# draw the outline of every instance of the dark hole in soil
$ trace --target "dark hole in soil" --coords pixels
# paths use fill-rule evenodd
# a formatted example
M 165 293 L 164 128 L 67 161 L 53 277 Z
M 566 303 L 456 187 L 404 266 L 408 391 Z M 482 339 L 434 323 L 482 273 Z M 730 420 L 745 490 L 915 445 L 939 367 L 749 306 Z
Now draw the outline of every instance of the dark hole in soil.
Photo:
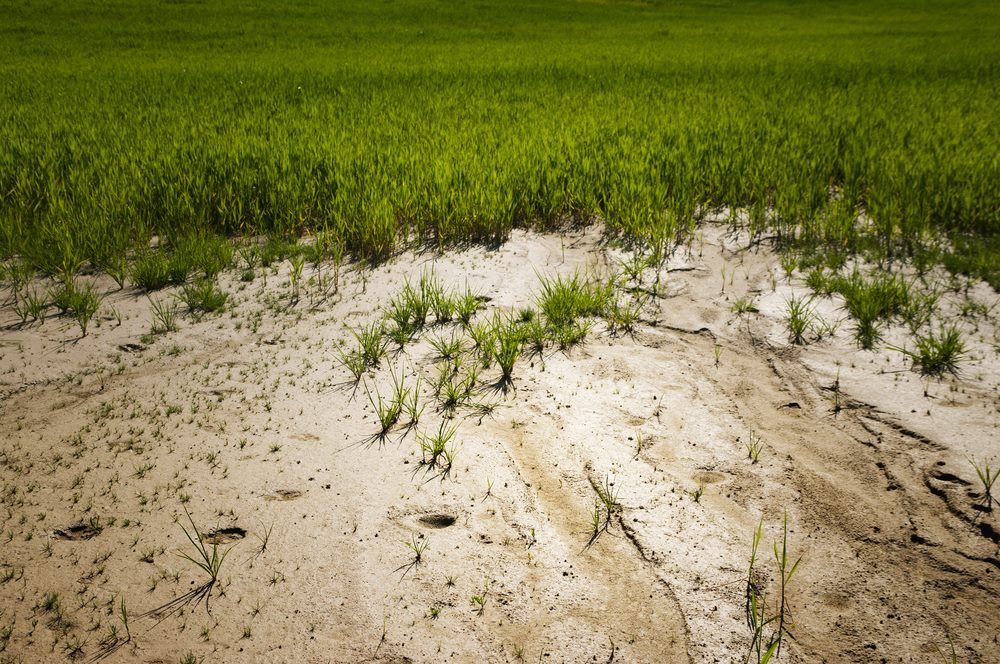
M 932 472 L 931 476 L 936 479 L 942 481 L 951 482 L 963 485 L 968 485 L 967 481 L 957 476 L 947 472 L 940 471 L 938 472 Z
M 295 500 L 303 495 L 301 491 L 288 489 L 279 489 L 267 497 L 268 500 L 285 501 Z
M 1000 544 L 1000 534 L 989 524 L 982 521 L 979 525 L 982 535 L 995 543 Z
M 420 517 L 419 520 L 423 525 L 433 528 L 445 528 L 454 524 L 456 520 L 456 517 L 448 514 L 429 514 Z
M 63 529 L 56 529 L 52 535 L 58 539 L 76 541 L 83 540 L 87 540 L 92 538 L 99 534 L 100 530 L 88 524 L 80 522 L 71 525 Z
M 223 544 L 237 541 L 243 539 L 246 535 L 246 531 L 238 527 L 228 527 L 215 530 L 204 534 L 202 538 L 203 542 L 214 545 Z

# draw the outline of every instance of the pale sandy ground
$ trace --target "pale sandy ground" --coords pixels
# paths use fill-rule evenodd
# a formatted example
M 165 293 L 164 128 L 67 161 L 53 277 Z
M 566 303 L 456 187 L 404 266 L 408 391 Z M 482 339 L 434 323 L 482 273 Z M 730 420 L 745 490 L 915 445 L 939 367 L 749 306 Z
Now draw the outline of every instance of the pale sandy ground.
M 363 390 L 353 390 L 333 351 L 353 327 L 373 321 L 404 281 L 433 266 L 442 282 L 488 295 L 487 309 L 531 306 L 540 276 L 613 266 L 623 253 L 603 247 L 597 229 L 550 237 L 518 232 L 501 248 L 403 256 L 374 270 L 349 270 L 338 296 L 312 302 L 309 289 L 291 306 L 286 266 L 248 284 L 224 276 L 232 305 L 221 315 L 181 320 L 180 330 L 130 350 L 151 327 L 146 297 L 110 289 L 105 303 L 123 314 L 120 326 L 109 316 L 83 340 L 72 323 L 57 318 L 19 329 L 8 305 L 0 314 L 0 597 L 1 661 L 42 662 L 92 658 L 122 596 L 130 609 L 132 640 L 104 661 L 176 662 L 189 651 L 209 662 L 609 662 L 740 662 L 748 649 L 743 593 L 752 532 L 763 516 L 765 565 L 787 511 L 790 549 L 803 562 L 787 593 L 794 625 L 780 662 L 933 662 L 952 640 L 960 661 L 1000 662 L 1000 524 L 996 515 L 975 510 L 975 474 L 966 457 L 997 457 L 1000 370 L 996 318 L 962 319 L 952 315 L 960 296 L 946 295 L 945 312 L 965 330 L 972 349 L 960 379 L 925 381 L 897 351 L 857 351 L 846 321 L 834 337 L 800 347 L 789 345 L 783 320 L 785 297 L 805 290 L 798 277 L 786 281 L 773 252 L 705 223 L 699 240 L 678 252 L 664 273 L 666 295 L 649 306 L 635 335 L 612 337 L 599 324 L 579 348 L 523 360 L 515 367 L 515 392 L 480 396 L 499 405 L 491 415 L 461 410 L 455 469 L 443 480 L 424 473 L 414 431 L 398 430 L 382 443 L 369 441 L 378 426 Z M 194 552 L 183 533 L 182 497 L 202 530 L 235 526 L 246 531 L 224 564 L 209 608 L 193 604 L 158 624 L 140 614 L 183 594 L 202 578 L 177 552 Z M 610 529 L 588 548 L 594 483 L 613 482 L 623 508 Z M 393 370 L 432 377 L 432 350 L 424 340 L 391 358 Z M 90 538 L 67 539 L 55 531 L 96 518 L 102 529 Z M 759 463 L 751 464 L 743 447 L 752 429 L 766 441 Z M 739 316 L 729 311 L 735 296 L 753 295 L 761 312 Z M 430 397 L 418 430 L 436 428 L 439 419 Z M 428 543 L 419 565 L 409 567 L 411 538 Z M 816 303 L 825 318 L 844 317 L 835 298 Z M 452 526 L 432 527 L 419 519 L 436 513 L 455 517 Z M 974 284 L 970 295 L 988 305 L 998 298 L 988 287 Z M 367 380 L 387 386 L 391 370 L 385 364 Z M 47 593 L 58 593 L 60 610 L 45 610 Z M 481 616 L 470 598 L 488 589 Z M 842 410 L 832 407 L 838 369 Z M 903 329 L 892 329 L 888 340 L 903 345 Z M 258 538 L 272 528 L 265 551 Z

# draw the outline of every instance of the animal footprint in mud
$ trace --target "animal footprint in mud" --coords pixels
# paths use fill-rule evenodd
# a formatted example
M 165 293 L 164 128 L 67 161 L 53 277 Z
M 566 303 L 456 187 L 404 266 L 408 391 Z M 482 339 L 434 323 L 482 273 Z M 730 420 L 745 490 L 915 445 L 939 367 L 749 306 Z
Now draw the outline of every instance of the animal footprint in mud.
M 100 533 L 100 529 L 92 525 L 79 522 L 62 529 L 57 529 L 53 531 L 53 536 L 57 539 L 75 541 L 88 540 L 94 537 Z
M 246 537 L 246 531 L 238 527 L 228 527 L 214 530 L 204 534 L 202 537 L 202 541 L 207 544 L 216 545 L 229 543 L 238 541 Z
M 418 520 L 421 525 L 431 528 L 439 529 L 446 528 L 452 525 L 456 522 L 456 517 L 452 515 L 440 513 L 422 515 Z
M 296 490 L 284 489 L 280 489 L 271 494 L 267 495 L 264 499 L 271 501 L 289 501 L 294 500 L 302 496 L 303 492 Z

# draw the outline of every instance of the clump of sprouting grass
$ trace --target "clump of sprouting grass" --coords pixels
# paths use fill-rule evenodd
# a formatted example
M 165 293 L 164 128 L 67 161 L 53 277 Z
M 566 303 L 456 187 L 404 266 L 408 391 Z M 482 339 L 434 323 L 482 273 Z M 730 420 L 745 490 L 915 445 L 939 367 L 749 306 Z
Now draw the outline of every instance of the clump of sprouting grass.
M 396 344 L 397 347 L 401 348 L 411 341 L 412 341 L 418 330 L 408 323 L 402 323 L 396 322 L 385 327 L 384 332 L 386 339 Z
M 358 350 L 345 350 L 344 348 L 338 347 L 335 351 L 337 361 L 350 372 L 353 377 L 355 385 L 360 382 L 367 369 L 362 353 Z
M 591 546 L 603 532 L 607 532 L 611 526 L 613 517 L 621 508 L 618 498 L 618 490 L 606 475 L 604 483 L 600 484 L 591 481 L 597 499 L 594 506 L 594 510 L 591 516 L 591 522 L 592 530 L 590 538 L 586 546 Z
M 290 264 L 289 276 L 292 293 L 292 297 L 293 301 L 298 301 L 300 292 L 300 284 L 304 267 L 305 257 L 301 254 L 295 254 L 289 258 Z
M 608 301 L 603 316 L 607 323 L 609 332 L 614 335 L 619 333 L 632 334 L 641 315 L 643 305 L 641 300 L 629 297 L 624 300 L 616 296 L 611 296 Z
M 186 507 L 185 512 L 192 529 L 191 533 L 182 526 L 185 535 L 196 551 L 194 557 L 182 551 L 179 555 L 194 564 L 208 576 L 206 592 L 206 608 L 208 608 L 208 601 L 211 589 L 217 582 L 221 568 L 232 547 L 220 553 L 218 544 L 211 544 L 211 554 L 204 541 L 204 537 L 198 529 Z
M 933 330 L 925 335 L 916 335 L 914 340 L 917 349 L 911 351 L 904 348 L 892 347 L 908 356 L 915 367 L 919 367 L 921 375 L 940 376 L 947 372 L 957 376 L 959 372 L 959 365 L 966 353 L 966 348 L 960 332 L 956 326 L 942 326 L 935 335 Z
M 419 376 L 414 387 L 405 391 L 402 396 L 402 408 L 408 420 L 407 425 L 409 427 L 415 426 L 419 421 L 425 406 L 419 403 L 420 388 L 421 380 Z
M 214 281 L 207 278 L 203 278 L 184 285 L 178 297 L 187 307 L 191 314 L 198 317 L 205 313 L 221 311 L 228 298 L 228 294 L 221 291 L 216 285 Z
M 512 374 L 514 365 L 521 352 L 523 344 L 523 335 L 521 325 L 511 316 L 505 316 L 499 313 L 494 317 L 493 326 L 491 352 L 493 358 L 501 370 L 501 376 L 497 386 L 505 392 L 512 383 Z
M 522 326 L 522 332 L 523 344 L 529 355 L 538 355 L 540 358 L 544 352 L 545 346 L 549 339 L 549 334 L 543 322 L 537 318 Z
M 266 268 L 271 266 L 300 252 L 301 248 L 296 240 L 286 237 L 280 233 L 270 233 L 265 242 L 257 247 L 257 252 L 262 266 Z
M 454 310 L 455 316 L 464 328 L 470 325 L 472 318 L 482 305 L 483 299 L 471 291 L 467 290 L 464 294 L 454 296 Z
M 970 462 L 973 466 L 982 487 L 982 497 L 981 501 L 985 510 L 992 512 L 994 502 L 1000 502 L 995 499 L 992 494 L 993 486 L 1000 476 L 1000 467 L 994 469 L 989 460 L 977 461 L 970 458 Z
M 410 542 L 404 542 L 405 546 L 409 549 L 412 555 L 410 560 L 394 570 L 403 572 L 402 577 L 405 577 L 407 573 L 421 564 L 425 552 L 430 542 L 422 536 L 412 535 Z
M 786 281 L 790 281 L 795 271 L 798 267 L 799 261 L 799 256 L 790 251 L 783 252 L 779 258 L 780 265 L 785 275 Z
M 643 282 L 643 273 L 649 266 L 648 256 L 639 251 L 632 253 L 629 257 L 618 261 L 622 276 L 626 284 L 631 283 L 641 286 Z
M 374 322 L 367 326 L 363 326 L 351 331 L 358 344 L 358 351 L 364 366 L 368 368 L 377 367 L 386 354 L 388 343 L 385 337 L 383 324 Z
M 482 592 L 471 596 L 470 601 L 474 605 L 476 614 L 478 616 L 482 616 L 485 611 L 485 606 L 487 601 L 490 583 L 488 579 L 484 584 L 484 588 Z
M 145 292 L 149 292 L 163 288 L 172 282 L 172 276 L 170 262 L 167 256 L 161 251 L 150 250 L 138 255 L 132 264 L 129 277 L 136 287 Z M 182 276 L 186 278 L 186 274 Z
M 750 313 L 756 313 L 759 311 L 752 296 L 748 295 L 735 299 L 730 310 L 738 315 L 742 315 Z
M 751 633 L 751 642 L 747 660 L 763 664 L 780 655 L 783 638 L 787 635 L 790 621 L 786 597 L 786 591 L 802 559 L 800 557 L 791 563 L 787 545 L 787 512 L 783 520 L 783 534 L 780 546 L 776 541 L 773 546 L 778 585 L 777 598 L 769 603 L 761 577 L 761 573 L 757 566 L 759 546 L 763 535 L 763 518 L 753 533 L 751 554 L 745 591 L 745 613 L 747 625 Z
M 210 550 L 206 543 L 204 534 L 199 530 L 185 506 L 184 510 L 191 527 L 191 531 L 181 525 L 183 532 L 194 549 L 194 554 L 179 551 L 178 555 L 193 564 L 205 574 L 207 578 L 201 585 L 174 599 L 139 616 L 141 618 L 150 617 L 160 621 L 181 610 L 190 603 L 196 603 L 204 599 L 206 610 L 210 615 L 209 603 L 212 591 L 217 583 L 222 566 L 227 557 L 236 545 L 220 553 L 218 544 L 212 544 Z
M 538 307 L 544 317 L 551 337 L 563 350 L 583 340 L 589 330 L 589 324 L 581 319 L 603 315 L 614 295 L 613 282 L 602 282 L 593 278 L 585 278 L 578 273 L 565 277 L 543 278 L 540 292 L 536 299 Z
M 452 442 L 457 431 L 457 425 L 450 426 L 443 420 L 439 425 L 438 430 L 434 433 L 423 432 L 418 434 L 418 443 L 422 454 L 421 465 L 426 466 L 428 470 L 438 470 L 443 478 L 450 473 L 456 452 L 455 448 Z
M 260 250 L 256 244 L 249 242 L 244 242 L 237 247 L 236 252 L 242 262 L 244 270 L 254 271 L 260 260 Z
M 473 350 L 477 350 L 485 362 L 492 362 L 492 348 L 494 340 L 494 326 L 491 321 L 480 321 L 478 322 L 470 323 L 465 329 L 473 344 Z
M 36 269 L 26 261 L 22 260 L 12 260 L 5 262 L 0 262 L 0 284 L 6 284 L 15 295 L 30 283 L 36 277 Z
M 233 248 L 229 240 L 212 232 L 195 231 L 187 233 L 172 243 L 173 249 L 171 258 L 173 263 L 183 265 L 188 273 L 200 274 L 203 279 L 214 280 L 221 272 L 232 264 Z
M 463 364 L 458 357 L 454 361 L 439 363 L 438 374 L 434 388 L 434 392 L 439 404 L 440 410 L 444 412 L 451 412 L 468 401 L 475 390 L 480 372 L 479 366 L 474 363 L 462 370 Z
M 700 499 L 704 494 L 705 488 L 704 484 L 699 483 L 694 490 L 688 491 L 686 493 L 691 496 L 692 500 L 697 503 L 700 503 Z
M 745 446 L 748 456 L 752 463 L 757 463 L 765 442 L 757 433 L 750 429 L 749 438 Z
M 107 631 L 99 644 L 100 648 L 92 661 L 100 661 L 110 656 L 122 647 L 132 641 L 129 622 L 129 614 L 124 595 L 120 599 L 117 616 L 121 622 L 124 636 L 119 633 L 117 625 L 114 623 L 109 624 Z
M 815 336 L 817 340 L 821 340 L 830 337 L 834 336 L 839 328 L 841 323 L 841 319 L 828 320 L 818 315 L 814 314 L 809 324 L 809 329 Z
M 153 334 L 162 334 L 176 331 L 178 328 L 176 320 L 176 310 L 174 306 L 163 300 L 155 300 L 150 297 L 151 311 L 153 316 L 153 320 L 151 330 Z
M 399 392 L 402 388 L 397 384 L 395 393 L 388 398 L 384 398 L 376 387 L 374 395 L 365 383 L 365 391 L 379 421 L 380 429 L 374 438 L 378 440 L 384 440 L 399 420 L 403 409 L 403 401 Z
M 408 280 L 399 296 L 402 302 L 403 310 L 407 312 L 410 324 L 418 330 L 425 326 L 430 312 L 437 283 L 433 273 L 423 273 L 418 285 L 415 289 Z
M 20 320 L 21 325 L 24 325 L 29 319 L 33 322 L 38 321 L 44 314 L 49 305 L 46 297 L 35 290 L 30 288 L 26 288 L 21 292 L 14 290 L 14 298 L 13 307 Z
M 816 267 L 807 274 L 805 280 L 805 284 L 815 293 L 823 295 L 829 295 L 833 292 L 833 288 L 831 280 L 825 272 L 823 267 Z
M 887 274 L 879 274 L 867 280 L 856 271 L 848 277 L 831 277 L 831 288 L 845 298 L 845 307 L 855 322 L 855 338 L 862 349 L 871 349 L 881 338 L 881 327 L 883 322 L 889 318 L 902 313 L 910 300 L 909 286 L 902 278 Z
M 88 282 L 82 287 L 73 281 L 69 281 L 57 288 L 53 295 L 53 300 L 62 312 L 70 314 L 76 321 L 81 330 L 82 336 L 86 336 L 90 321 L 99 309 L 102 298 L 96 291 L 92 284 Z
M 453 360 L 462 354 L 465 350 L 465 343 L 462 337 L 457 335 L 453 331 L 450 337 L 436 336 L 430 338 L 429 343 L 436 353 L 437 357 L 444 360 Z
M 805 333 L 808 329 L 813 316 L 813 313 L 809 305 L 810 301 L 808 298 L 792 296 L 786 300 L 786 321 L 789 332 L 789 337 L 792 343 L 799 345 L 805 343 Z
M 566 350 L 583 342 L 592 328 L 593 324 L 591 321 L 578 320 L 563 326 L 547 328 L 550 339 L 553 341 L 560 350 Z
M 437 323 L 447 323 L 452 321 L 455 317 L 457 310 L 455 298 L 435 281 L 428 294 L 431 304 L 431 308 L 434 318 Z
M 445 292 L 432 271 L 425 271 L 416 287 L 407 280 L 403 288 L 389 303 L 385 317 L 394 324 L 387 332 L 391 339 L 400 346 L 406 345 L 427 323 L 427 319 L 433 312 L 439 322 L 449 322 L 454 316 L 456 309 L 450 295 Z
M 900 314 L 912 334 L 917 334 L 919 330 L 930 325 L 932 319 L 937 310 L 942 294 L 934 288 L 929 292 L 912 292 L 900 308 Z
M 73 282 L 60 282 L 49 290 L 48 296 L 53 305 L 58 311 L 60 315 L 65 315 L 70 312 L 72 305 L 72 299 L 75 286 Z

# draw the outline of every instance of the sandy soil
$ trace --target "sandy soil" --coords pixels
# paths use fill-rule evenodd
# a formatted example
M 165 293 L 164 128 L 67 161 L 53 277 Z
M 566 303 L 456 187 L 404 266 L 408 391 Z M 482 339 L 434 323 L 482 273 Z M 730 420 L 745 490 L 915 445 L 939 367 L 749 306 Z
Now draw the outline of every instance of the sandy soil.
M 599 323 L 583 345 L 518 362 L 511 392 L 481 391 L 480 408 L 459 410 L 458 454 L 445 479 L 422 467 L 416 435 L 441 421 L 430 400 L 419 424 L 376 441 L 377 424 L 367 397 L 335 360 L 336 345 L 351 339 L 350 328 L 376 320 L 389 297 L 431 265 L 445 284 L 470 287 L 489 298 L 485 309 L 531 306 L 541 275 L 612 268 L 624 254 L 602 245 L 596 229 L 556 237 L 518 232 L 504 247 L 404 256 L 375 270 L 348 270 L 338 295 L 320 298 L 308 286 L 293 305 L 285 266 L 246 283 L 224 276 L 231 303 L 222 315 L 181 319 L 180 330 L 143 343 L 151 321 L 147 298 L 108 285 L 102 324 L 81 340 L 73 323 L 57 318 L 18 328 L 8 302 L 0 315 L 0 662 L 106 658 L 110 662 L 178 662 L 188 651 L 207 662 L 610 662 L 742 662 L 750 641 L 743 608 L 752 531 L 764 519 L 763 584 L 775 586 L 771 549 L 787 512 L 791 553 L 803 560 L 787 592 L 793 625 L 779 661 L 931 662 L 954 646 L 959 661 L 1000 662 L 1000 519 L 977 508 L 976 477 L 968 458 L 996 456 L 1000 418 L 998 335 L 993 314 L 958 320 L 969 338 L 971 354 L 959 379 L 924 380 L 897 351 L 857 351 L 846 321 L 833 336 L 804 346 L 789 345 L 783 319 L 786 296 L 806 292 L 798 275 L 786 280 L 774 253 L 707 223 L 699 240 L 679 251 L 662 275 L 666 292 L 649 305 L 634 336 L 611 336 Z M 205 575 L 178 553 L 195 554 L 184 533 L 185 509 L 222 552 L 232 545 L 209 603 L 189 602 L 167 617 L 146 614 L 198 587 Z M 368 376 L 370 385 L 388 386 L 392 372 L 432 378 L 433 350 L 421 339 Z M 596 485 L 612 483 L 621 505 L 609 526 L 589 547 Z M 100 645 L 121 604 L 125 599 L 132 639 L 108 654 Z M 844 316 L 836 298 L 816 301 L 829 321 Z M 758 313 L 732 313 L 735 297 L 754 296 Z M 757 464 L 744 447 L 752 431 L 765 442 Z M 969 294 L 989 306 L 998 296 L 974 283 Z M 945 296 L 945 313 L 955 313 L 962 295 Z M 887 340 L 903 345 L 903 329 L 891 329 Z M 407 543 L 425 546 L 418 563 Z

